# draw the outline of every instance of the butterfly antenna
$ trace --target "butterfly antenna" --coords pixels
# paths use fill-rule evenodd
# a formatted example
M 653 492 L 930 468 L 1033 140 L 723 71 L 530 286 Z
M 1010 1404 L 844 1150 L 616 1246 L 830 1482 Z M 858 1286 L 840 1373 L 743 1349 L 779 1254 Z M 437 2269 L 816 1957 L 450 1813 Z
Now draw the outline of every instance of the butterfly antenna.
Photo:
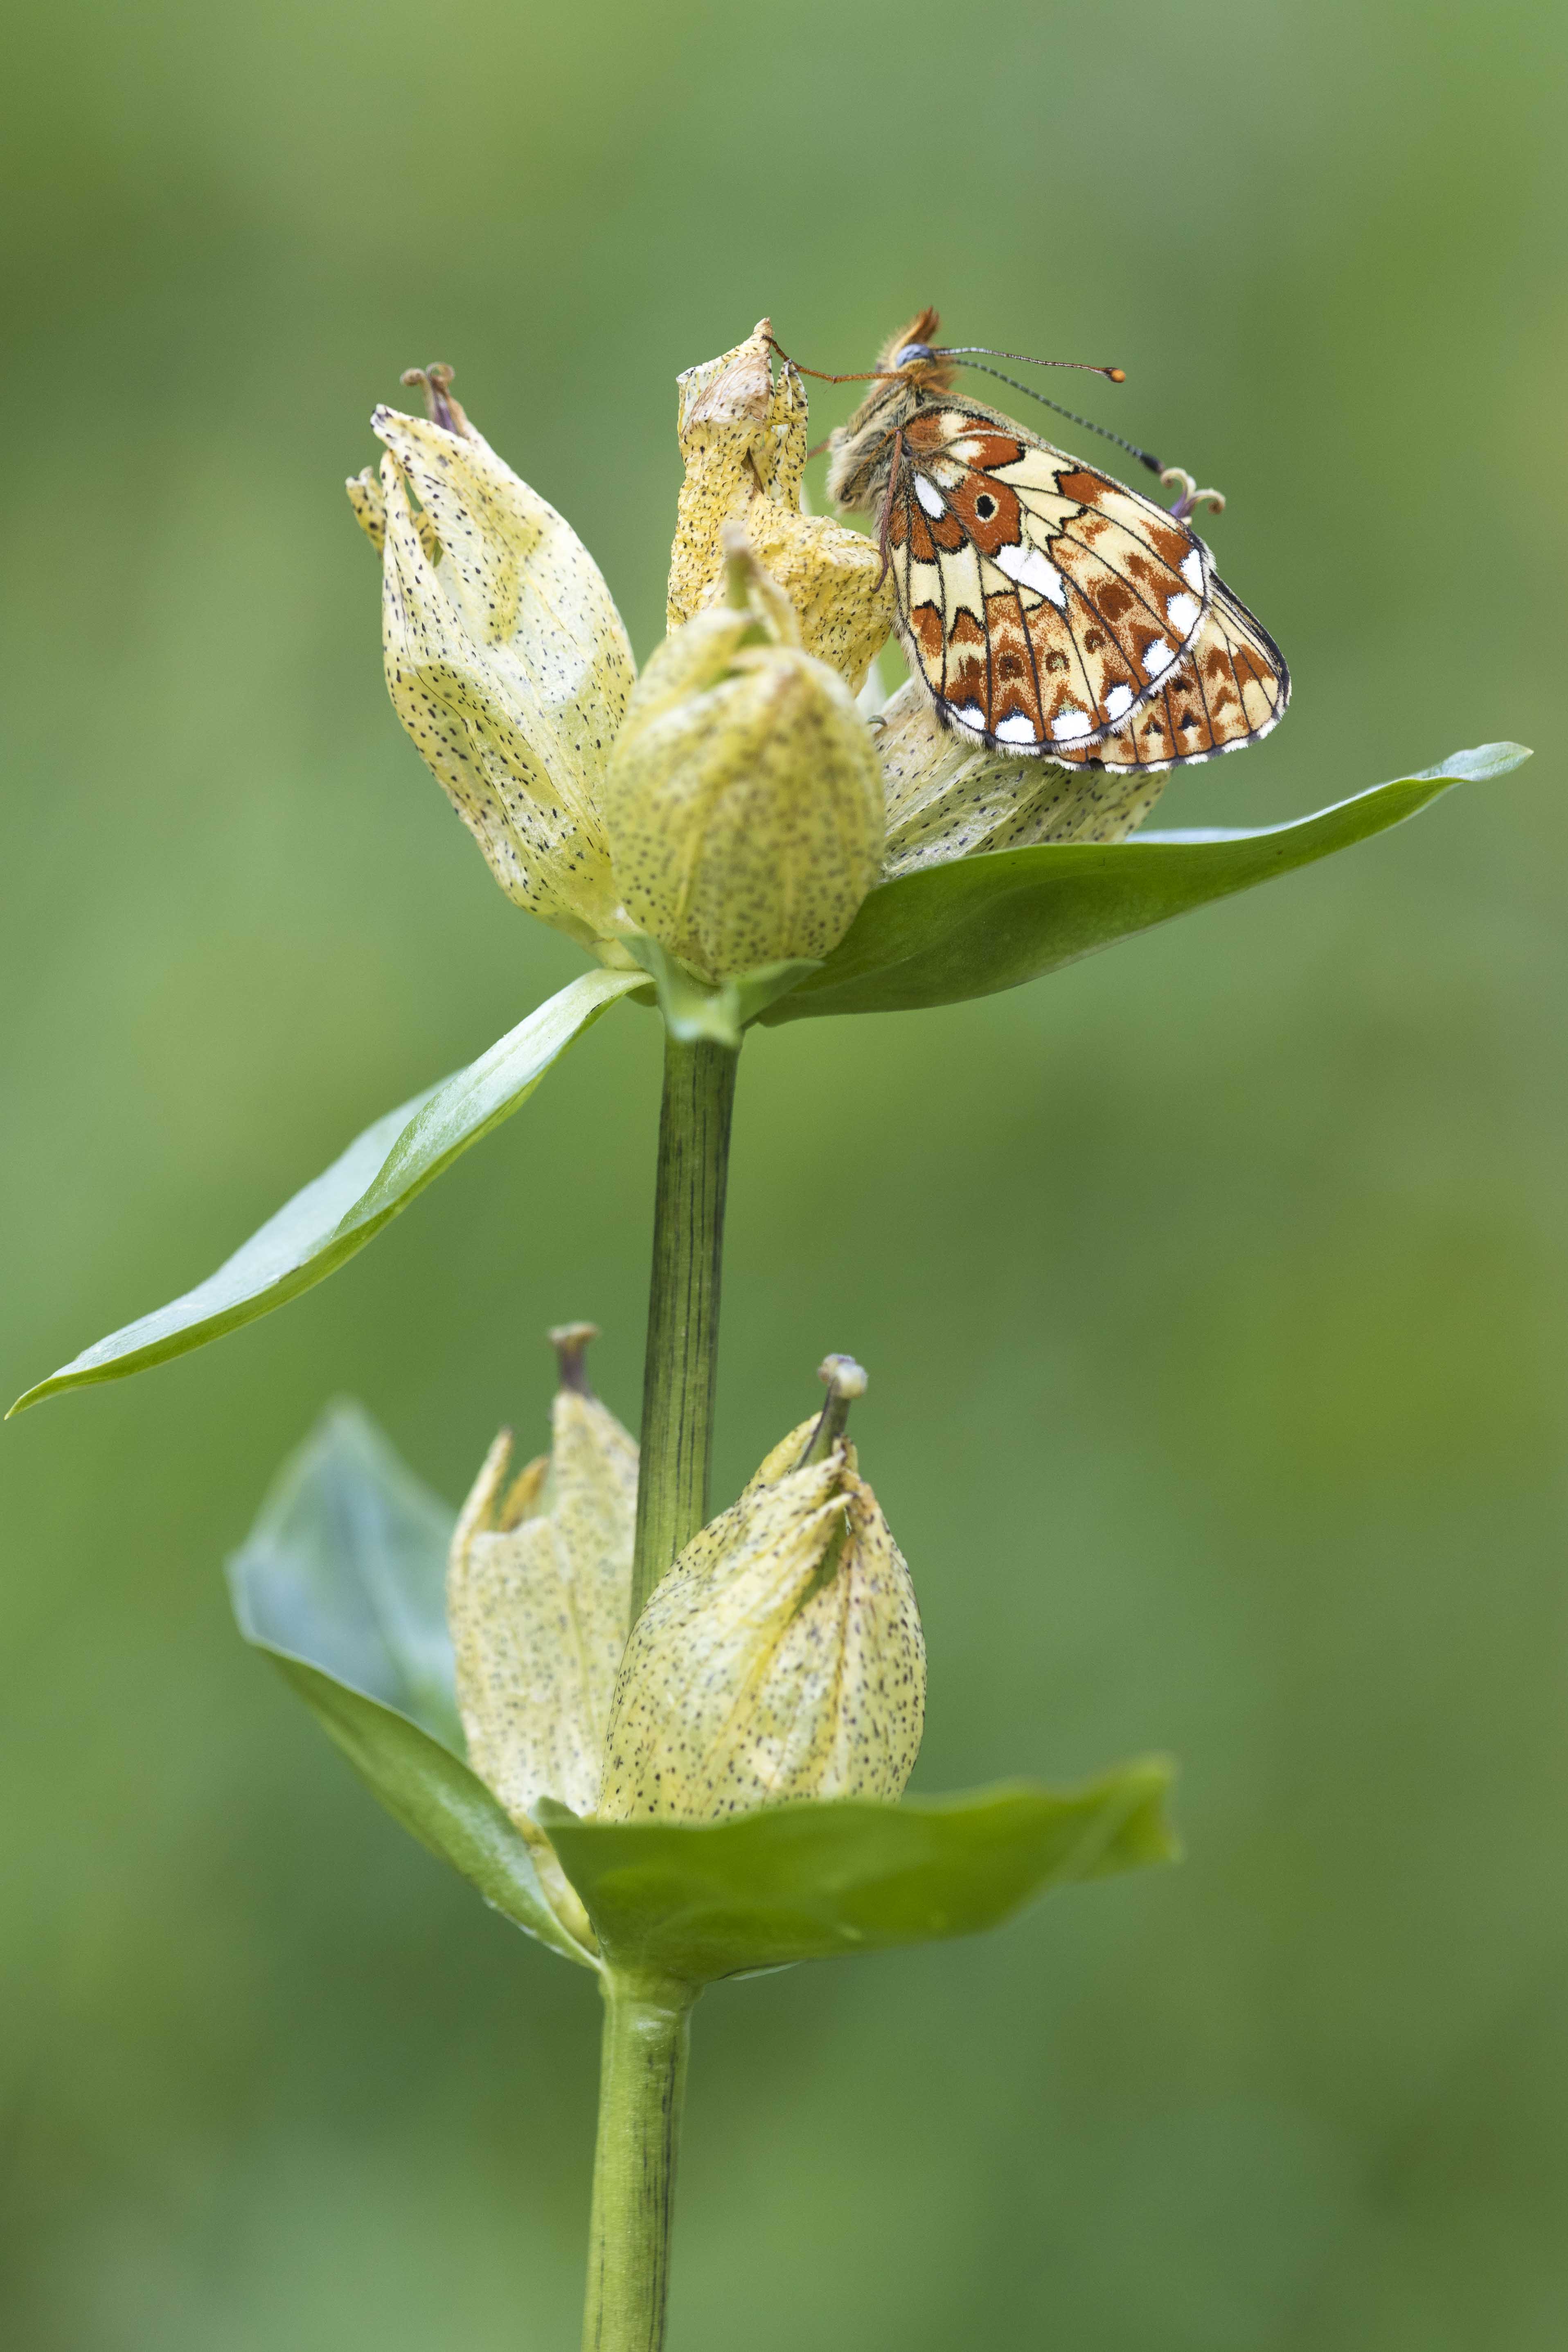
M 1119 384 L 1126 381 L 1125 372 L 1119 367 L 1086 362 L 1068 362 L 1058 359 L 1041 360 L 1031 355 L 982 346 L 965 347 L 936 347 L 932 356 L 946 357 L 978 355 L 982 357 L 999 358 L 1038 366 L 1072 368 L 1098 373 Z
M 1074 423 L 1109 440 L 1136 458 L 1150 471 L 1159 474 L 1163 470 L 1157 457 L 1109 428 L 1075 412 L 1038 393 L 1035 387 L 1010 377 L 964 352 L 969 365 L 1025 394 Z M 1113 381 L 1125 381 L 1121 371 L 1101 369 L 1094 371 L 1107 375 Z M 1033 362 L 1038 364 L 1083 365 L 1088 363 L 1061 362 Z M 941 356 L 960 356 L 958 352 L 944 352 Z M 1006 353 L 1000 356 L 1025 358 L 1028 355 Z

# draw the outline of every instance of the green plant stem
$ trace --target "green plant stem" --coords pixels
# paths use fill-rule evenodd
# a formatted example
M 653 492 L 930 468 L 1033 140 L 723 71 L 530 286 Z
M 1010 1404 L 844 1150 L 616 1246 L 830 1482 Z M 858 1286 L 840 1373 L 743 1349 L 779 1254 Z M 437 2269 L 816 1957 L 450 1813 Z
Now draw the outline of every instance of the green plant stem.
M 680 1041 L 667 1029 L 645 1373 L 631 1622 L 679 1550 L 707 1520 L 716 1376 L 724 1205 L 738 1051 L 708 1040 Z M 605 2007 L 583 2352 L 659 2352 L 664 2343 L 673 2185 L 694 1987 L 668 1979 L 635 1980 L 609 1973 L 603 1981 Z
M 610 1974 L 604 1979 L 605 2017 L 583 2352 L 659 2352 L 665 2340 L 672 2200 L 694 1987 L 669 1979 L 632 1979 Z
M 632 1612 L 634 1624 L 650 1593 L 684 1545 L 706 1523 L 716 1380 L 723 1220 L 731 1124 L 738 1052 L 709 1040 L 684 1043 L 667 1031 L 645 1373 Z

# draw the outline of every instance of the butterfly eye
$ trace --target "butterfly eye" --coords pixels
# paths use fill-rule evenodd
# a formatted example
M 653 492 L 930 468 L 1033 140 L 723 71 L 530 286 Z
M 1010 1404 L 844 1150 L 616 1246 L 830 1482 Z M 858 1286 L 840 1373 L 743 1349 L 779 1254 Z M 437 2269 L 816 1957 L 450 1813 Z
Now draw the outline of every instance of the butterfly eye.
M 892 364 L 896 369 L 914 362 L 931 359 L 934 355 L 931 347 L 921 343 L 911 343 L 902 347 L 895 356 Z

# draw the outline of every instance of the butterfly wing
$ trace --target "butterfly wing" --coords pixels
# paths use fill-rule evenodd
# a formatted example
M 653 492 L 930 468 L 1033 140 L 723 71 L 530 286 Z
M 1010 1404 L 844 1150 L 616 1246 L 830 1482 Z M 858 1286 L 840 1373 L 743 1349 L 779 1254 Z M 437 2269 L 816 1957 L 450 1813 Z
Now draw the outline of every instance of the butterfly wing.
M 1260 740 L 1275 727 L 1289 700 L 1289 677 L 1283 656 L 1257 620 L 1218 578 L 1192 646 L 1170 678 L 1121 728 L 1085 751 L 1071 745 L 1054 746 L 1051 757 L 1065 765 L 1100 765 L 1109 771 L 1152 772 L 1183 764 L 1195 764 Z
M 906 648 L 946 724 L 995 750 L 1041 753 L 1073 763 L 1152 767 L 1153 740 L 1135 732 L 1141 717 L 1159 709 L 1168 730 L 1182 715 L 1164 707 L 1175 679 L 1236 639 L 1237 662 L 1223 708 L 1216 672 L 1201 738 L 1177 732 L 1157 764 L 1208 756 L 1263 732 L 1260 700 L 1268 702 L 1270 726 L 1282 709 L 1289 679 L 1275 647 L 1218 582 L 1205 545 L 1172 515 L 1090 467 L 1026 436 L 1003 416 L 964 402 L 921 406 L 903 425 L 889 488 L 886 540 Z M 1205 636 L 1224 596 L 1231 615 L 1213 646 Z

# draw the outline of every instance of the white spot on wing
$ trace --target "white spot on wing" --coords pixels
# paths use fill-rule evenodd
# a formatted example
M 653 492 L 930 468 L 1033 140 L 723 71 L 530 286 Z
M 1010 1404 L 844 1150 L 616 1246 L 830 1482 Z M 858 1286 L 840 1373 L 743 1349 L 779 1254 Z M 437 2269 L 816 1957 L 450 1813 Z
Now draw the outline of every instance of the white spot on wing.
M 914 476 L 914 486 L 916 497 L 927 515 L 934 519 L 940 519 L 946 511 L 945 500 L 922 474 L 916 472 Z
M 1195 595 L 1202 595 L 1205 586 L 1202 553 L 1194 547 L 1183 558 L 1179 567 L 1183 577 Z
M 1105 698 L 1105 708 L 1108 718 L 1112 720 L 1119 720 L 1130 708 L 1133 699 L 1131 688 L 1126 683 L 1119 683 L 1110 688 Z
M 1081 711 L 1069 709 L 1062 712 L 1052 723 L 1051 733 L 1057 740 L 1068 740 L 1082 737 L 1092 731 L 1092 723 L 1089 715 Z
M 1167 600 L 1167 617 L 1171 625 L 1184 636 L 1191 629 L 1197 619 L 1200 608 L 1193 597 L 1184 593 L 1179 593 Z
M 1059 572 L 1036 548 L 1016 544 L 1002 548 L 994 559 L 1000 570 L 1017 583 L 1032 588 L 1048 598 L 1060 608 L 1065 608 L 1066 598 L 1065 584 Z
M 985 732 L 985 720 L 984 711 L 977 704 L 972 702 L 963 706 L 949 703 L 944 706 L 950 718 L 967 729 L 982 733 Z
M 1155 640 L 1147 646 L 1142 656 L 1143 667 L 1151 676 L 1157 675 L 1168 667 L 1174 657 L 1173 649 L 1163 640 Z
M 1032 719 L 1024 715 L 1017 714 L 1002 720 L 994 730 L 998 741 L 1034 746 L 1039 740 Z

